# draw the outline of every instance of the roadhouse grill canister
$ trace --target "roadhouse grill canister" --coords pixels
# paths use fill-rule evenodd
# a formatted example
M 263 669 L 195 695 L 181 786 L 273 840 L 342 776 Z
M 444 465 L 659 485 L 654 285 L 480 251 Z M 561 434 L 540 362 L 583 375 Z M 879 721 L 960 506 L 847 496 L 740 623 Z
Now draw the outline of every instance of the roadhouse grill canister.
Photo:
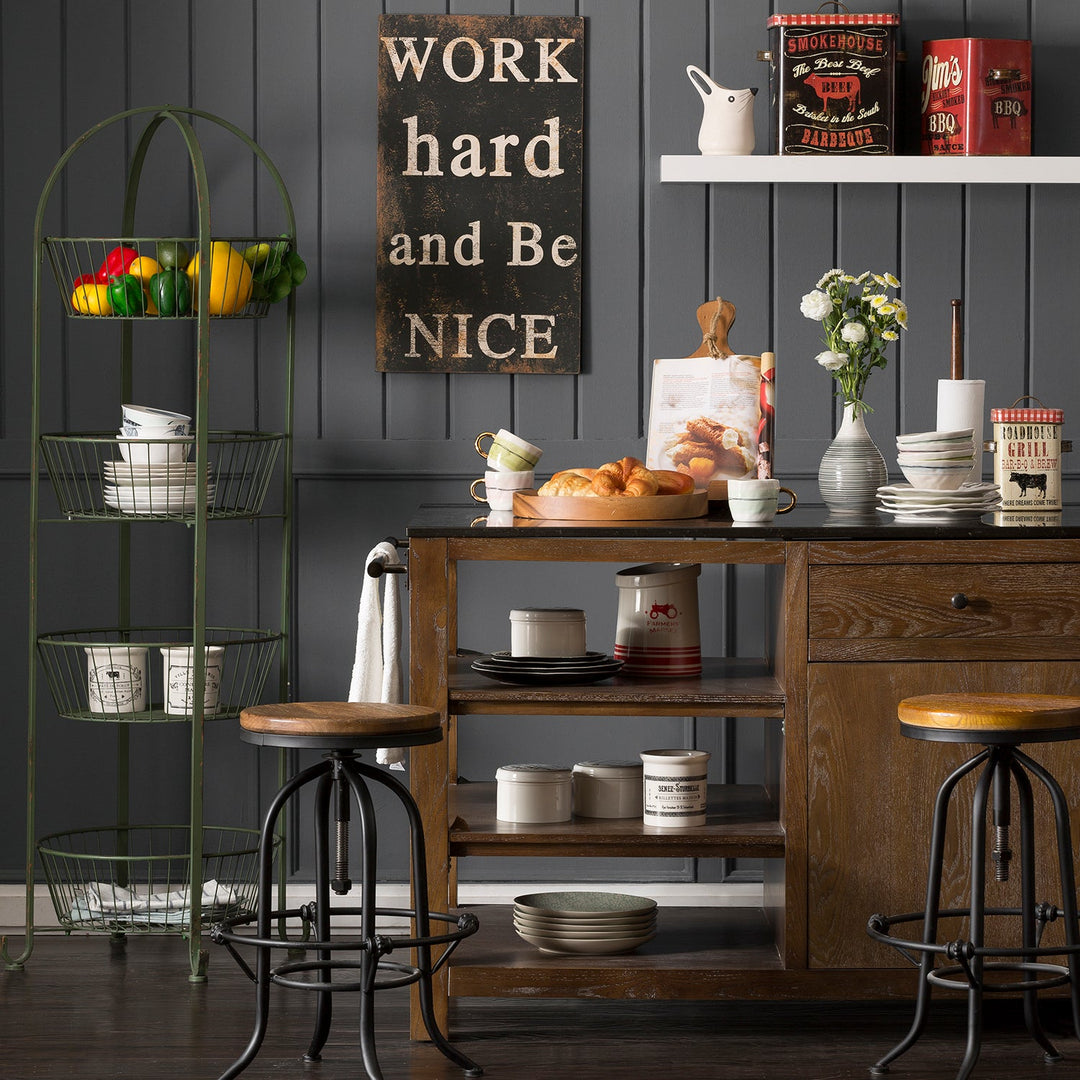
M 758 55 L 770 62 L 770 144 L 773 153 L 786 154 L 894 154 L 894 118 L 896 91 L 896 38 L 900 17 L 893 13 L 862 14 L 844 13 L 778 14 L 770 16 L 766 24 L 770 34 L 770 51 Z
M 1063 409 L 1041 407 L 1017 407 L 1015 403 L 1013 407 L 991 409 L 991 417 L 994 427 L 994 439 L 990 446 L 994 453 L 994 480 L 1001 492 L 1001 511 L 1006 512 L 1035 511 L 1058 511 L 1062 509 L 1061 486 L 1061 452 L 1071 449 L 1071 444 L 1062 442 Z

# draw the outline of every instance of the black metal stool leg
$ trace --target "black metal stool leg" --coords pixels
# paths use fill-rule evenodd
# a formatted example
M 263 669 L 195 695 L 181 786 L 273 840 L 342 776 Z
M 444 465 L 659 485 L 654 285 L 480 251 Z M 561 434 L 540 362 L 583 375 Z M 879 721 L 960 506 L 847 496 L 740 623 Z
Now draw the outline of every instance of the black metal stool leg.
M 1017 751 L 1016 755 L 1026 769 L 1039 779 L 1049 793 L 1054 809 L 1062 899 L 1061 905 L 1066 943 L 1069 949 L 1068 958 L 1071 1003 L 1075 1036 L 1080 1040 L 1080 954 L 1080 917 L 1078 913 L 1069 809 L 1068 802 L 1061 786 L 1051 774 L 1026 754 Z
M 316 871 L 315 906 L 315 932 L 317 941 L 328 942 L 331 934 L 329 821 L 332 794 L 336 785 L 336 777 L 332 772 L 321 776 L 316 792 L 314 807 L 315 865 Z M 317 993 L 315 1026 L 308 1049 L 304 1055 L 305 1061 L 317 1061 L 321 1059 L 321 1051 L 328 1038 L 332 1020 L 332 991 L 325 990 Z M 317 952 L 320 960 L 327 963 L 333 958 L 330 950 L 322 949 Z M 326 978 L 331 978 L 328 970 Z
M 972 951 L 964 966 L 968 979 L 968 1030 L 965 1054 L 956 1080 L 966 1080 L 976 1065 L 981 1049 L 984 961 L 980 951 L 985 943 L 985 889 L 986 823 L 988 797 L 991 784 L 1003 767 L 1001 748 L 995 747 L 991 750 L 989 762 L 978 779 L 972 803 L 972 820 L 970 874 L 969 943 Z M 958 949 L 964 949 L 964 943 L 957 942 Z
M 941 785 L 936 796 L 932 824 L 922 942 L 927 945 L 936 942 L 945 838 L 950 798 L 958 782 L 990 757 L 987 749 L 966 762 L 952 773 Z M 924 1030 L 929 1010 L 931 991 L 930 974 L 934 966 L 934 953 L 925 950 L 920 956 L 919 977 L 914 1018 L 907 1035 L 891 1050 L 870 1068 L 871 1075 L 881 1075 L 889 1071 L 889 1064 L 907 1051 L 919 1038 Z
M 376 938 L 377 827 L 374 806 L 365 778 L 368 769 L 354 759 L 342 760 L 341 768 L 355 795 L 359 811 L 362 850 L 361 889 L 361 939 L 368 945 L 360 954 L 362 988 L 359 993 L 359 1035 L 363 1062 L 371 1080 L 382 1080 L 383 1076 L 378 1061 L 375 1039 L 374 996 L 380 954 Z
M 1020 813 L 1021 835 L 1022 903 L 1021 909 L 1023 948 L 1034 950 L 1038 945 L 1038 921 L 1036 907 L 1034 806 L 1030 781 L 1019 762 L 1014 761 L 1011 770 L 1016 781 Z M 1043 1028 L 1039 1014 L 1037 988 L 1032 987 L 1024 991 L 1024 1008 L 1025 1024 L 1030 1035 L 1043 1049 L 1045 1059 L 1049 1064 L 1060 1060 L 1062 1056 L 1056 1049 Z M 1039 958 L 1033 952 L 1024 954 L 1024 963 L 1034 963 Z
M 423 939 L 430 936 L 426 847 L 422 820 L 416 803 L 407 786 L 388 773 L 379 772 L 374 778 L 394 793 L 406 811 L 410 830 L 412 869 L 412 907 L 417 938 Z M 440 1029 L 434 1015 L 431 948 L 430 944 L 419 944 L 417 948 L 417 961 L 421 974 L 417 984 L 421 1015 L 432 1043 L 450 1060 L 463 1069 L 468 1077 L 483 1076 L 483 1069 L 452 1045 Z
M 299 789 L 330 769 L 329 763 L 324 761 L 303 770 L 282 786 L 270 804 L 260 833 L 256 923 L 258 939 L 265 940 L 270 938 L 273 906 L 272 879 L 274 840 L 277 820 L 289 799 Z M 248 1044 L 239 1058 L 222 1074 L 219 1080 L 232 1080 L 246 1069 L 254 1059 L 265 1037 L 268 1023 L 271 957 L 271 949 L 267 946 L 256 946 L 256 1016 L 254 1029 Z

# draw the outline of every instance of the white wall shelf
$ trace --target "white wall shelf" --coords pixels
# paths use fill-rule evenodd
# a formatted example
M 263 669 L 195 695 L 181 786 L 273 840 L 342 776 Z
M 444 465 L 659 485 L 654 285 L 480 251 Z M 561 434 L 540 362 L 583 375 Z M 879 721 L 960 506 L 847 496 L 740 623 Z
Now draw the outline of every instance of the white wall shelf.
M 1080 183 L 1080 157 L 1063 156 L 961 157 L 882 155 L 759 155 L 662 155 L 660 159 L 660 182 L 705 183 L 875 183 L 1022 184 Z

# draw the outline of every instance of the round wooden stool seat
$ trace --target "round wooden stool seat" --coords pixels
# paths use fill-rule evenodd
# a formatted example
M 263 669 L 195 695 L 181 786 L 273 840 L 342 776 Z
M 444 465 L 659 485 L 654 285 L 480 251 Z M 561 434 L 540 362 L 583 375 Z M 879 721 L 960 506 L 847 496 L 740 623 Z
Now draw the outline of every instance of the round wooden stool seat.
M 421 745 L 439 741 L 442 737 L 440 715 L 436 710 L 421 705 L 357 702 L 324 701 L 256 705 L 243 709 L 240 714 L 241 737 L 246 741 L 264 745 L 351 749 Z
M 1080 738 L 1080 697 L 1015 693 L 948 693 L 916 696 L 902 700 L 897 708 L 902 733 L 908 737 L 925 740 L 994 745 L 1018 745 L 1022 743 L 1060 741 Z

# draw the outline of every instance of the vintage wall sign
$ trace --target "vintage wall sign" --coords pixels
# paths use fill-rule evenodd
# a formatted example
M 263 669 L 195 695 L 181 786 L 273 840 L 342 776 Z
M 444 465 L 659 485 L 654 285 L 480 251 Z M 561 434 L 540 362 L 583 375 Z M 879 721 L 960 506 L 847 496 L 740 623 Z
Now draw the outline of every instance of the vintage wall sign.
M 377 370 L 385 371 L 577 373 L 580 369 L 580 311 L 583 135 L 584 23 L 583 17 L 383 15 L 380 19 L 378 149 Z

